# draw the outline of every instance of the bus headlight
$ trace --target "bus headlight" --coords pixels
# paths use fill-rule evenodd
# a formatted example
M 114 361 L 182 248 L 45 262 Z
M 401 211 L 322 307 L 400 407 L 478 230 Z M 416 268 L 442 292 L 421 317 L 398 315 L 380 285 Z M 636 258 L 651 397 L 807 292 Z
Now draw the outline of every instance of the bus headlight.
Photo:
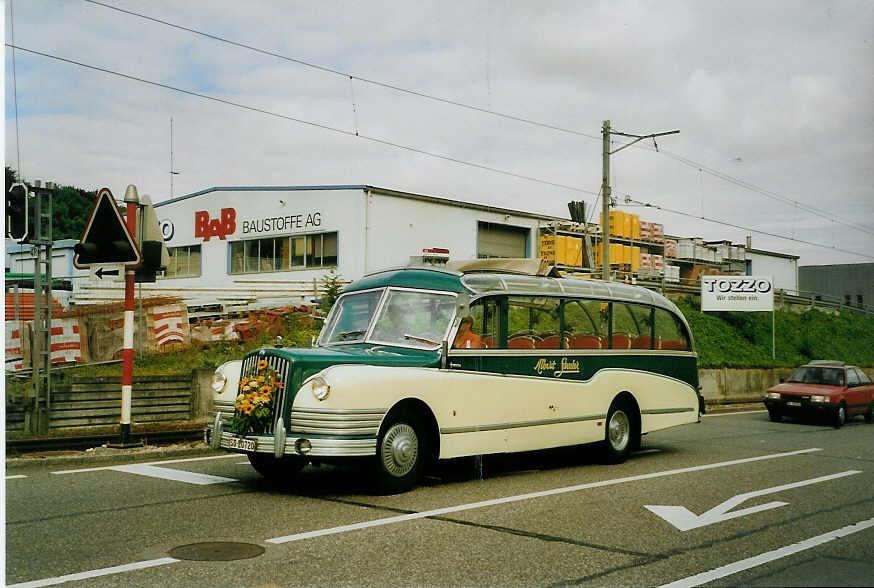
M 220 366 L 220 367 L 216 369 L 212 377 L 211 386 L 215 392 L 221 392 L 227 382 L 227 378 Z
M 781 397 L 780 393 L 776 392 L 767 392 L 766 394 L 766 398 L 779 400 Z
M 829 403 L 830 398 L 826 395 L 813 395 L 810 397 L 810 401 L 814 403 Z
M 314 396 L 317 400 L 321 401 L 325 400 L 328 396 L 330 391 L 330 387 L 324 379 L 320 377 L 317 377 L 312 380 L 311 385 L 311 389 Z

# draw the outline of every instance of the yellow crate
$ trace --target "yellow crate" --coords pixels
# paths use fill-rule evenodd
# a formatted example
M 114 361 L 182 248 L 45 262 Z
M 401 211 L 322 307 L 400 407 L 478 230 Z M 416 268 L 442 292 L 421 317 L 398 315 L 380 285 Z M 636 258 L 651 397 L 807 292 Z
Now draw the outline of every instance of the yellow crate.
M 635 272 L 639 271 L 641 259 L 640 247 L 632 246 L 631 249 L 631 271 Z
M 565 241 L 565 265 L 577 267 L 582 266 L 582 255 L 583 243 L 581 238 L 573 237 L 568 236 Z
M 634 240 L 641 240 L 641 227 L 639 215 L 633 214 L 630 215 L 631 219 L 631 231 L 630 238 Z

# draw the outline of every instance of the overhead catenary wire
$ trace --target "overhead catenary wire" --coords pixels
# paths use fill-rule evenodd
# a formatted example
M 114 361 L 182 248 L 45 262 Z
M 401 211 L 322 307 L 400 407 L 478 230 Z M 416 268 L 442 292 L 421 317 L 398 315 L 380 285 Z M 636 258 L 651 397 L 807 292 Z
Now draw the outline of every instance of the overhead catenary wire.
M 242 109 L 274 117 L 336 133 L 446 161 L 537 183 L 576 192 L 595 195 L 598 193 L 583 188 L 546 180 L 446 155 L 431 152 L 414 147 L 315 122 L 226 99 L 194 91 L 132 75 L 20 46 L 4 43 L 8 47 L 46 58 L 153 86 Z
M 874 255 L 844 249 L 832 246 L 796 238 L 794 237 L 753 228 L 701 215 L 697 215 L 655 204 L 635 200 L 626 195 L 626 201 L 644 207 L 651 208 L 686 217 L 722 225 L 758 234 L 795 242 L 820 248 L 828 249 L 870 259 L 874 259 Z
M 265 55 L 340 76 L 347 77 L 376 86 L 446 104 L 514 121 L 599 140 L 601 138 L 594 135 L 523 117 L 476 106 L 410 89 L 386 82 L 353 74 L 285 55 L 209 33 L 108 4 L 97 0 L 82 0 L 89 3 L 156 23 Z
M 158 82 L 46 53 L 20 46 L 5 43 L 6 46 L 32 54 L 141 83 L 177 92 L 199 98 L 313 127 L 420 154 L 525 180 L 600 197 L 600 192 L 594 192 L 581 188 L 548 181 L 439 154 L 429 152 L 416 148 L 373 137 L 286 115 L 228 100 Z M 714 219 L 643 202 L 633 201 L 642 206 L 651 207 L 687 217 L 710 222 L 804 244 L 873 259 L 873 256 L 818 243 L 798 239 L 747 227 L 718 219 Z
M 229 39 L 224 37 L 116 6 L 97 0 L 82 0 L 85 2 L 111 10 L 247 50 L 332 74 L 410 95 L 501 118 L 600 141 L 600 136 L 553 124 L 477 106 L 411 89 L 394 84 L 353 74 L 329 67 Z M 800 202 L 734 177 L 682 156 L 657 148 L 653 150 L 720 179 L 777 201 L 794 206 L 814 215 L 856 230 L 874 235 L 874 230 L 860 225 L 839 219 L 829 212 Z M 638 144 L 637 147 L 649 149 L 654 148 Z

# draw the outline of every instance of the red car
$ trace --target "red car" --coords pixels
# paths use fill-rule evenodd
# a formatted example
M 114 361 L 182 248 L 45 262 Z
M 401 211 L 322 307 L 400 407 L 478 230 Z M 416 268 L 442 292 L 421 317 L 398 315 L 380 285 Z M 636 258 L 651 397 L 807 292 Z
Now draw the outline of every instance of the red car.
M 787 380 L 767 390 L 765 395 L 764 402 L 772 421 L 779 422 L 785 416 L 822 416 L 828 418 L 836 428 L 841 427 L 847 419 L 857 415 L 863 415 L 867 423 L 874 422 L 874 385 L 869 377 L 857 367 L 847 365 L 838 361 L 813 361 L 808 364 L 796 368 Z

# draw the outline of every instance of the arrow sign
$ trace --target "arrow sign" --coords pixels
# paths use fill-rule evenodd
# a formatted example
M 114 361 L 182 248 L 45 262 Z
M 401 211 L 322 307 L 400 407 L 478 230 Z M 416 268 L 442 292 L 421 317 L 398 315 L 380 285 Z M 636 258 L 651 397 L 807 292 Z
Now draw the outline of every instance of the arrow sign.
M 98 278 L 102 278 L 105 275 L 110 276 L 108 275 L 119 276 L 119 269 L 111 270 L 105 269 L 101 267 L 96 270 L 95 274 Z
M 118 263 L 112 264 L 95 264 L 90 267 L 90 280 L 115 281 L 123 281 L 125 274 L 124 264 Z
M 676 506 L 643 505 L 647 509 L 682 531 L 698 528 L 731 519 L 787 505 L 789 503 L 776 501 L 730 512 L 729 511 L 749 499 L 844 477 L 861 473 L 855 469 L 843 472 L 737 495 L 716 506 L 700 515 L 696 515 L 684 507 Z

